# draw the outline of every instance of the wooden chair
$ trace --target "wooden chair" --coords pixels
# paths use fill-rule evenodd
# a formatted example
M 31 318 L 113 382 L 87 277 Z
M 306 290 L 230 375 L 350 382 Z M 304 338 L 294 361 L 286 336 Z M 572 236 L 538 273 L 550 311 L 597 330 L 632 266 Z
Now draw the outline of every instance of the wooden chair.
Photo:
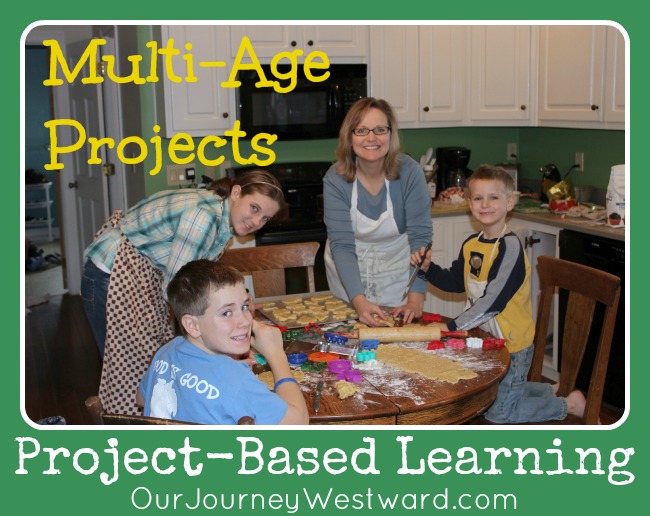
M 104 411 L 100 398 L 97 396 L 92 396 L 86 399 L 85 404 L 92 417 L 95 424 L 100 425 L 195 425 L 195 423 L 151 417 L 130 415 L 111 414 Z M 238 421 L 238 425 L 255 425 L 254 419 L 248 416 L 244 416 Z
M 540 294 L 535 332 L 534 355 L 528 377 L 528 381 L 541 382 L 545 349 L 555 293 L 558 289 L 568 291 L 569 295 L 566 312 L 558 316 L 564 318 L 564 326 L 558 396 L 566 396 L 575 389 L 576 380 L 581 367 L 592 325 L 596 303 L 602 303 L 605 307 L 603 321 L 597 321 L 593 329 L 600 328 L 595 360 L 586 397 L 586 406 L 583 418 L 569 414 L 564 420 L 530 423 L 537 425 L 555 425 L 598 424 L 611 345 L 621 289 L 619 277 L 587 266 L 547 256 L 539 256 L 537 265 L 540 282 Z M 471 420 L 468 424 L 481 425 L 493 425 L 481 415 Z
M 600 328 L 594 364 L 586 397 L 586 409 L 582 419 L 570 415 L 561 422 L 547 422 L 551 424 L 594 424 L 598 423 L 613 334 L 618 308 L 621 286 L 620 278 L 612 274 L 579 264 L 547 256 L 540 256 L 538 260 L 538 270 L 540 281 L 540 295 L 536 325 L 535 350 L 529 376 L 530 381 L 541 381 L 548 325 L 551 319 L 552 303 L 556 289 L 566 290 L 569 294 L 566 312 L 558 315 L 564 318 L 564 329 L 562 339 L 562 353 L 558 396 L 566 396 L 575 389 L 575 384 L 582 362 L 592 325 L 596 303 L 602 303 L 605 307 L 603 321 L 596 321 L 593 331 Z
M 314 267 L 316 253 L 321 245 L 317 242 L 282 244 L 245 248 L 229 249 L 219 258 L 219 263 L 229 265 L 246 274 L 252 274 L 255 296 L 259 298 L 286 295 L 285 269 L 290 268 L 305 267 L 308 285 L 308 292 L 315 292 Z

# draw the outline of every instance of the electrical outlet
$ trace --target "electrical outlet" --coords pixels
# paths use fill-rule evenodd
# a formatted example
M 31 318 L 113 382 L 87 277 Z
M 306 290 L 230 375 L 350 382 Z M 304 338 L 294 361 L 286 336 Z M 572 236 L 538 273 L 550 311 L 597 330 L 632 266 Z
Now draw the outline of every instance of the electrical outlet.
M 186 165 L 167 165 L 166 169 L 167 177 L 167 186 L 188 186 L 192 184 L 191 179 L 187 179 L 186 174 L 186 169 L 192 169 L 196 170 L 196 165 L 194 163 Z
M 584 171 L 584 153 L 582 152 L 576 152 L 575 155 L 575 159 L 574 164 L 578 165 L 577 170 L 582 171 Z
M 507 146 L 507 156 L 506 161 L 517 161 L 517 144 L 515 143 L 508 143 Z

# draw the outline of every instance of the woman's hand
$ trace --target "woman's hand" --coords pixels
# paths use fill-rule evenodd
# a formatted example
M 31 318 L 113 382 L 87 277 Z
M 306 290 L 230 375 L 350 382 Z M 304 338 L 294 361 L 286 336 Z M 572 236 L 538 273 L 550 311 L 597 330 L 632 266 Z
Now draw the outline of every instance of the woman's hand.
M 425 295 L 422 293 L 410 292 L 407 299 L 407 302 L 403 305 L 392 310 L 390 313 L 393 317 L 402 316 L 404 324 L 408 324 L 414 320 L 412 319 L 420 318 L 423 313 L 423 307 Z
M 357 312 L 360 322 L 372 327 L 386 326 L 381 322 L 388 320 L 382 309 L 377 305 L 368 300 L 361 294 L 354 298 L 351 302 Z

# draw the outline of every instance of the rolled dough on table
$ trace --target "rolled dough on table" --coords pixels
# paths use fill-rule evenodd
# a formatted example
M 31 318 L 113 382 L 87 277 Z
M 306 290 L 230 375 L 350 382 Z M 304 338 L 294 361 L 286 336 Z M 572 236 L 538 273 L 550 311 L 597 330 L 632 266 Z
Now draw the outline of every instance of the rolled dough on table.
M 427 353 L 414 349 L 407 348 L 394 344 L 383 344 L 378 347 L 376 355 L 376 359 L 384 363 L 402 371 L 416 373 L 429 379 L 443 381 L 456 384 L 459 380 L 475 378 L 477 374 L 452 360 Z

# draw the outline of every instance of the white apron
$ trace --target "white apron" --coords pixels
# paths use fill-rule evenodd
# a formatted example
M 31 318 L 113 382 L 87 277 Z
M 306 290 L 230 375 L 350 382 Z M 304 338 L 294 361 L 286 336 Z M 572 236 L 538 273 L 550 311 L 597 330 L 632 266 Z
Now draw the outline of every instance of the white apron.
M 467 277 L 467 301 L 465 306 L 465 310 L 469 309 L 485 292 L 487 281 L 480 281 L 473 278 L 471 272 L 468 272 Z M 497 338 L 503 338 L 503 335 L 497 322 L 495 317 L 480 325 L 480 328 Z M 492 263 L 495 251 L 497 250 L 500 239 L 506 233 L 506 227 L 504 226 L 503 230 L 494 245 L 490 257 L 490 264 Z M 477 237 L 478 240 L 483 234 L 482 230 Z
M 407 234 L 400 234 L 393 213 L 393 209 L 388 180 L 385 180 L 387 201 L 386 211 L 381 214 L 378 220 L 372 220 L 357 210 L 358 195 L 356 178 L 352 190 L 350 215 L 354 234 L 360 274 L 365 296 L 368 300 L 381 306 L 394 307 L 401 306 L 403 293 L 408 282 L 410 267 L 410 250 Z M 338 276 L 328 240 L 326 244 L 325 257 L 326 272 L 330 290 L 336 296 L 349 301 L 347 293 Z

